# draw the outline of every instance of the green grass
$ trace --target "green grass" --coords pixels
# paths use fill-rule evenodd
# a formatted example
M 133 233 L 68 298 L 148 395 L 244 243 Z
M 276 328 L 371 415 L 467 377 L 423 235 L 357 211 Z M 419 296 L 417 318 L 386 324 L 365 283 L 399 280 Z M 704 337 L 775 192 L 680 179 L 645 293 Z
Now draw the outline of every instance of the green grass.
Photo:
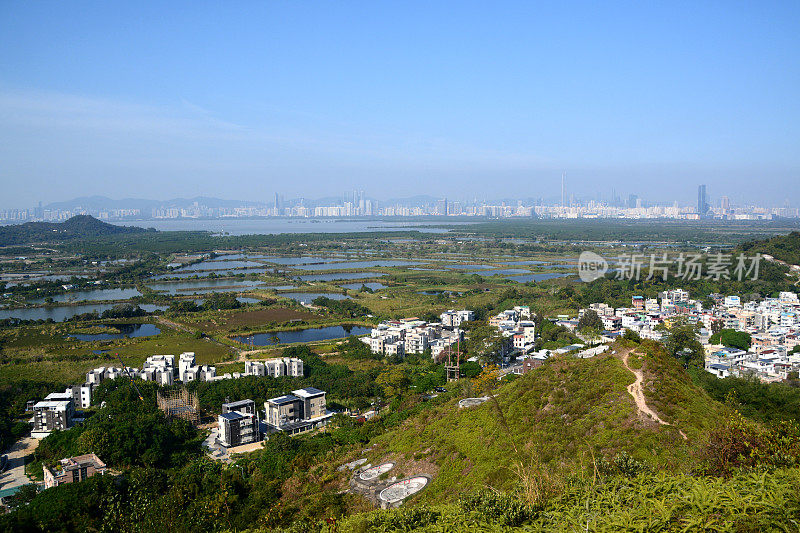
M 409 456 L 430 448 L 432 457 L 438 466 L 438 472 L 427 489 L 419 498 L 419 502 L 435 502 L 451 498 L 473 487 L 488 485 L 500 489 L 510 489 L 515 482 L 514 464 L 541 464 L 548 468 L 565 469 L 574 473 L 588 471 L 595 460 L 625 451 L 653 468 L 676 472 L 687 471 L 692 467 L 692 454 L 697 442 L 691 438 L 718 421 L 724 409 L 693 385 L 683 369 L 656 370 L 667 384 L 663 390 L 675 390 L 674 397 L 692 399 L 688 404 L 667 413 L 691 439 L 685 442 L 674 426 L 660 426 L 640 420 L 626 386 L 634 381 L 634 376 L 614 356 L 604 355 L 585 360 L 562 358 L 550 361 L 538 369 L 500 388 L 495 402 L 491 400 L 477 407 L 458 410 L 456 399 L 408 420 L 400 427 L 374 439 L 377 448 L 368 455 L 373 463 L 387 456 Z
M 64 339 L 63 334 L 75 328 L 75 324 L 57 325 L 29 326 L 3 332 L 5 363 L 0 366 L 0 381 L 5 383 L 27 379 L 67 382 L 83 382 L 87 371 L 100 366 L 119 366 L 119 362 L 113 354 L 118 353 L 126 366 L 140 367 L 146 358 L 155 354 L 179 354 L 186 351 L 194 351 L 198 364 L 211 364 L 231 359 L 235 355 L 229 348 L 221 346 L 210 339 L 196 339 L 191 334 L 158 324 L 162 332 L 157 336 L 115 340 L 87 342 Z M 102 355 L 92 354 L 95 349 L 109 352 Z
M 733 532 L 796 531 L 800 513 L 800 504 L 796 495 L 800 487 L 800 470 L 784 469 L 766 473 L 741 473 L 728 480 L 667 474 L 642 475 L 632 480 L 617 478 L 595 483 L 587 481 L 577 482 L 562 495 L 546 502 L 538 508 L 525 506 L 518 494 L 485 495 L 476 505 L 438 504 L 431 507 L 406 507 L 391 511 L 375 511 L 351 516 L 332 526 L 321 524 L 320 532 L 346 531 L 357 533 L 377 531 L 401 531 L 423 533 L 454 531 L 469 533 L 496 533 L 512 531 L 549 532 L 576 531 L 613 532 L 670 531 L 728 531 Z

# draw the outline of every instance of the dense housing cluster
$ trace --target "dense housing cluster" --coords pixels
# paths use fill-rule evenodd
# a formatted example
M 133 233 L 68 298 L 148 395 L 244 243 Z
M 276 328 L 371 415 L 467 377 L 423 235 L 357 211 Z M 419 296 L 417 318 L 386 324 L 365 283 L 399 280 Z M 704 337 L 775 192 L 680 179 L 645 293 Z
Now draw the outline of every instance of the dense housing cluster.
M 615 309 L 603 303 L 594 303 L 579 312 L 579 318 L 588 310 L 595 311 L 602 321 L 603 329 L 600 333 L 605 340 L 611 340 L 627 329 L 634 331 L 644 338 L 663 340 L 668 328 L 681 319 L 697 327 L 697 336 L 705 351 L 705 369 L 719 377 L 753 375 L 765 381 L 786 380 L 791 372 L 800 371 L 800 354 L 790 353 L 800 342 L 800 302 L 795 292 L 780 292 L 778 296 L 744 303 L 739 295 L 710 294 L 713 305 L 705 309 L 702 302 L 690 298 L 688 291 L 676 289 L 660 293 L 658 299 L 647 299 L 641 296 L 632 296 L 631 307 Z M 713 331 L 730 330 L 747 334 L 747 346 L 725 346 L 725 336 L 715 338 Z M 577 320 L 562 319 L 559 323 L 575 330 L 578 324 Z
M 454 311 L 450 310 L 440 314 L 441 323 L 429 323 L 414 317 L 398 320 L 382 322 L 372 329 L 369 337 L 362 337 L 362 341 L 369 345 L 372 353 L 403 357 L 407 353 L 420 354 L 430 348 L 433 359 L 438 359 L 444 351 L 460 341 L 463 337 L 460 327 L 462 323 L 474 319 L 474 312 L 467 310 Z

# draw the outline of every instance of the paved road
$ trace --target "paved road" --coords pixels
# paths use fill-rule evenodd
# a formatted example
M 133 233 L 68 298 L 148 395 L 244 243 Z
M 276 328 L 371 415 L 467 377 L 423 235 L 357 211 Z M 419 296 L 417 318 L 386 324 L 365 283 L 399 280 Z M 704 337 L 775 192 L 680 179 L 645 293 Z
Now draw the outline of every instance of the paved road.
M 32 453 L 38 447 L 39 440 L 31 437 L 24 437 L 12 445 L 12 446 L 7 452 L 9 459 L 9 466 L 7 470 L 0 475 L 0 489 L 8 489 L 31 483 L 30 479 L 25 475 L 24 464 L 24 457 Z

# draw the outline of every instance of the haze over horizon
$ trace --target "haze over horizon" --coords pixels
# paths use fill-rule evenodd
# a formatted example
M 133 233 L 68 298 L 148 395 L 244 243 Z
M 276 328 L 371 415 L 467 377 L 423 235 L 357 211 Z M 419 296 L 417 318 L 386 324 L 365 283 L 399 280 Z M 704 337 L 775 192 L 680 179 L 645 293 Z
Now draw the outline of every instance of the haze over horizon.
M 792 1 L 745 4 L 699 3 L 532 4 L 526 2 L 435 4 L 417 2 L 324 4 L 280 3 L 195 4 L 42 3 L 0 3 L 0 208 L 22 207 L 94 195 L 156 199 L 201 196 L 269 202 L 276 191 L 287 197 L 337 196 L 356 188 L 377 199 L 426 195 L 456 198 L 551 197 L 559 195 L 561 171 L 568 172 L 568 192 L 583 197 L 636 194 L 649 201 L 694 203 L 698 183 L 706 183 L 712 196 L 728 195 L 734 203 L 800 204 L 800 103 L 797 98 L 800 85 L 800 4 Z

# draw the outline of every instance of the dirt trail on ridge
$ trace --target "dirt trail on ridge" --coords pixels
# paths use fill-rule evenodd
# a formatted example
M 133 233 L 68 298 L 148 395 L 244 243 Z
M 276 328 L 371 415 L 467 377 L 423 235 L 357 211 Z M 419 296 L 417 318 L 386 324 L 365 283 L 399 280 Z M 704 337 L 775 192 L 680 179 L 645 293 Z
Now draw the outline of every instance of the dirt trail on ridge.
M 625 367 L 634 374 L 636 378 L 635 382 L 627 386 L 628 393 L 632 396 L 640 414 L 650 418 L 662 425 L 673 425 L 660 418 L 658 414 L 647 405 L 643 389 L 644 375 L 641 369 L 634 369 L 629 366 L 628 360 L 631 351 L 624 352 L 621 359 Z M 684 432 L 678 429 L 678 431 L 684 440 L 688 440 Z

